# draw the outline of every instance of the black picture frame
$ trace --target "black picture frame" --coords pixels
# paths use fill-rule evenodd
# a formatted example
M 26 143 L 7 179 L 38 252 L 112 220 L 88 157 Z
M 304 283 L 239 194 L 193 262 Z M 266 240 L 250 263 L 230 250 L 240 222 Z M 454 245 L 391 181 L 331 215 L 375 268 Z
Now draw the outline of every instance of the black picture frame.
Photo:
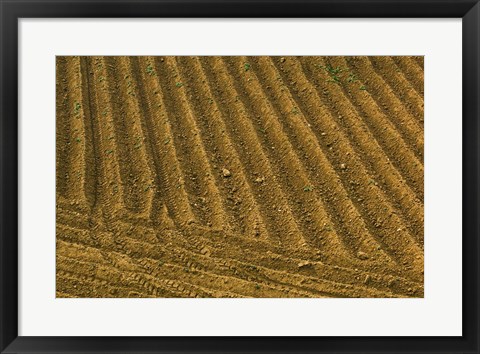
M 479 125 L 479 29 L 480 6 L 477 0 L 259 0 L 115 0 L 111 1 L 71 0 L 0 0 L 1 22 L 1 90 L 0 101 L 1 113 L 0 225 L 0 353 L 147 353 L 214 353 L 267 352 L 300 353 L 314 352 L 323 353 L 371 353 L 375 352 L 390 353 L 479 353 L 479 268 L 478 217 Z M 459 337 L 24 337 L 18 335 L 18 114 L 18 19 L 23 18 L 90 18 L 132 17 L 138 18 L 157 17 L 330 17 L 445 18 L 463 18 L 462 40 L 463 54 L 463 153 L 462 157 L 463 189 L 463 265 L 463 335 Z

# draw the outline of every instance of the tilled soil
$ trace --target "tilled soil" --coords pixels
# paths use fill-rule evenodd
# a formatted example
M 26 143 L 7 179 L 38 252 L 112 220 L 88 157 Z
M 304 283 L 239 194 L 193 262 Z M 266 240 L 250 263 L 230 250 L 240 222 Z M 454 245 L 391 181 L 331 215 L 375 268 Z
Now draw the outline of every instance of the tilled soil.
M 424 234 L 423 187 L 424 119 L 423 57 L 57 57 L 57 140 L 56 297 L 424 297 Z

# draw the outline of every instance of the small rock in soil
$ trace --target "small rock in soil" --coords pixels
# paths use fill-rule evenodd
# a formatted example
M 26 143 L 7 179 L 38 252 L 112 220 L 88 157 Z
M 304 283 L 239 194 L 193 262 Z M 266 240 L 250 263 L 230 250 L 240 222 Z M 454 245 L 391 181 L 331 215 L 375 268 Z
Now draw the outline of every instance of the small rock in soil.
M 263 183 L 265 180 L 265 178 L 263 177 L 257 177 L 255 180 L 256 183 Z
M 369 258 L 367 254 L 364 252 L 360 251 L 357 253 L 357 257 L 362 260 L 365 260 Z
M 231 172 L 227 169 L 223 168 L 225 169 L 222 169 L 223 178 L 224 177 L 226 178 L 231 177 Z
M 311 265 L 312 264 L 308 261 L 302 261 L 298 263 L 298 267 L 301 268 L 306 267 Z

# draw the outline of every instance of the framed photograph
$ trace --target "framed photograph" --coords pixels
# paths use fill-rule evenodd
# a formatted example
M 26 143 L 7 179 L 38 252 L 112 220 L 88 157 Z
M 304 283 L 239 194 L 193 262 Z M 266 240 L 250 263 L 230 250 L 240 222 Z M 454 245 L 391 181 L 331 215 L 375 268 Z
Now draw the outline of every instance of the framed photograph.
M 478 300 L 479 264 L 478 227 L 479 5 L 477 0 L 397 0 L 205 1 L 201 0 L 17 1 L 1 0 L 1 116 L 0 353 L 178 353 L 182 352 L 389 353 L 479 353 Z

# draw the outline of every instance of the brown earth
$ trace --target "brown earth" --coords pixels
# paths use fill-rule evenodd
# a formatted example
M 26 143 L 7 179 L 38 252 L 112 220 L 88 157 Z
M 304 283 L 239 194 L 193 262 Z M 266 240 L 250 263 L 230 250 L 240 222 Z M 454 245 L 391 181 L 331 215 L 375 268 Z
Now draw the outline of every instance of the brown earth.
M 423 57 L 57 57 L 57 137 L 56 297 L 424 297 L 423 159 L 424 127 Z

